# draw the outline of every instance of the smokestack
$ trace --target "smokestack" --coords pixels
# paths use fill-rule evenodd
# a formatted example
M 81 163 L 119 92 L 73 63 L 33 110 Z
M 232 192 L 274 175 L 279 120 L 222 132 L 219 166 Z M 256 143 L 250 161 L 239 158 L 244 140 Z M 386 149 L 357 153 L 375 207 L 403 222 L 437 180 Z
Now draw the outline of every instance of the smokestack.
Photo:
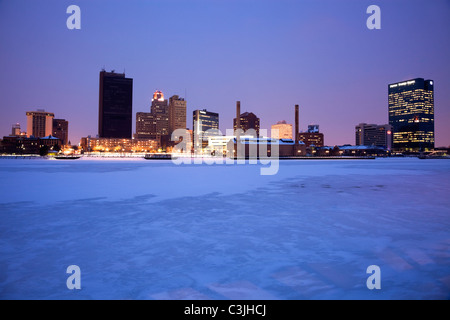
M 297 105 L 295 105 L 295 140 L 294 138 L 296 145 L 298 144 L 299 126 L 299 106 Z
M 240 101 L 237 101 L 236 104 L 236 130 L 239 130 L 241 128 L 240 123 Z M 236 138 L 239 139 L 239 135 L 240 134 L 236 133 Z

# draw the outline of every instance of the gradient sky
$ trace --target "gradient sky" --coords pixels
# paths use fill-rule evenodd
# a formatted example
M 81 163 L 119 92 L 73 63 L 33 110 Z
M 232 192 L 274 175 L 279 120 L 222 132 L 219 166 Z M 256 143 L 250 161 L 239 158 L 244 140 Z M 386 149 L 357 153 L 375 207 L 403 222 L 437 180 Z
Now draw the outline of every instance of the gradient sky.
M 161 89 L 167 98 L 174 94 L 187 98 L 187 125 L 192 128 L 192 110 L 205 108 L 220 114 L 220 128 L 223 132 L 232 126 L 236 101 L 240 99 L 242 112 L 251 111 L 261 118 L 261 127 L 268 129 L 279 120 L 294 123 L 294 104 L 300 104 L 300 130 L 306 130 L 308 124 L 319 124 L 327 145 L 355 143 L 354 126 L 362 122 L 384 124 L 388 122 L 388 83 L 416 78 L 434 79 L 435 83 L 436 146 L 450 146 L 450 0 L 384 0 L 312 0 L 308 1 L 266 0 L 172 0 L 150 1 L 128 0 L 70 0 L 0 0 L 0 136 L 11 134 L 11 124 L 19 122 L 26 131 L 26 111 L 43 109 L 69 121 L 69 138 L 74 145 L 81 137 L 98 133 L 98 106 L 99 72 L 103 67 L 108 71 L 114 69 L 134 79 L 133 112 L 149 111 L 152 92 Z M 375 4 L 381 8 L 381 30 L 370 30 L 366 28 L 367 6 Z M 73 3 L 81 8 L 81 30 L 68 30 L 66 8 Z

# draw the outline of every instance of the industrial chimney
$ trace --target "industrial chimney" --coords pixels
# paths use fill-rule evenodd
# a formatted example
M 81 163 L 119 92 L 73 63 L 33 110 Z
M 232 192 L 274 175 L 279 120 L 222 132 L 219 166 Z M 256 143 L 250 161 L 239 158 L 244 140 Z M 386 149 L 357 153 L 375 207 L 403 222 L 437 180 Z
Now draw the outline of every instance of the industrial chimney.
M 295 105 L 295 140 L 295 145 L 298 145 L 299 127 L 299 106 L 297 105 Z
M 240 108 L 240 101 L 237 101 L 236 104 L 236 139 L 239 140 L 239 131 L 237 130 L 241 129 L 240 120 L 240 113 L 241 115 Z

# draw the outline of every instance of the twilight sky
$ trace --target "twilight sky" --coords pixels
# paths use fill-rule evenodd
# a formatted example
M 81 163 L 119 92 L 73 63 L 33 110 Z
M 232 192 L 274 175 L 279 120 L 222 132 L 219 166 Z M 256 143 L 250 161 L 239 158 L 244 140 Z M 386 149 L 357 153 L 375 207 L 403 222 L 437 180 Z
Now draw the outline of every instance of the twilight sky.
M 435 81 L 436 146 L 450 146 L 450 0 L 341 0 L 311 0 L 307 1 L 281 0 L 69 0 L 0 0 L 0 136 L 10 134 L 12 124 L 18 122 L 26 130 L 26 111 L 43 109 L 69 121 L 69 138 L 74 145 L 82 136 L 97 135 L 99 74 L 103 67 L 108 71 L 114 69 L 134 79 L 133 113 L 150 110 L 150 100 L 154 90 L 161 90 L 168 99 L 173 93 L 187 98 L 187 126 L 192 128 L 192 110 L 205 108 L 220 114 L 220 130 L 232 128 L 236 100 L 240 100 L 242 112 L 251 111 L 261 118 L 261 127 L 268 129 L 279 120 L 294 123 L 294 104 L 300 104 L 300 130 L 306 130 L 308 124 L 319 124 L 327 145 L 354 143 L 354 126 L 362 122 L 384 124 L 388 122 L 387 84 L 419 77 Z M 81 30 L 67 30 L 67 7 L 73 3 L 81 8 Z M 366 8 L 373 3 L 381 8 L 381 30 L 368 30 Z

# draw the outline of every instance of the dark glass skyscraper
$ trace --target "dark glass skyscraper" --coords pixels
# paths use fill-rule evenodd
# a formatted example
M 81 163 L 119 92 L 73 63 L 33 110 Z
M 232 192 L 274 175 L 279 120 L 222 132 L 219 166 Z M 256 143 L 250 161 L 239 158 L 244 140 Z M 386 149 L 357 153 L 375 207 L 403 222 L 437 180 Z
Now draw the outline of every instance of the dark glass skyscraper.
M 218 135 L 219 125 L 219 113 L 210 112 L 205 109 L 201 110 L 195 110 L 193 113 L 193 128 L 198 134 L 203 133 L 210 129 L 210 135 Z
M 393 131 L 393 150 L 403 152 L 413 152 L 426 151 L 434 148 L 435 137 L 434 136 L 434 85 L 432 80 L 425 80 L 421 78 L 414 79 L 397 83 L 389 84 L 388 88 L 389 112 L 389 123 L 392 127 Z
M 133 79 L 125 77 L 125 74 L 109 72 L 102 70 L 100 74 L 99 107 L 99 138 L 119 138 L 130 139 L 132 136 L 132 101 Z

